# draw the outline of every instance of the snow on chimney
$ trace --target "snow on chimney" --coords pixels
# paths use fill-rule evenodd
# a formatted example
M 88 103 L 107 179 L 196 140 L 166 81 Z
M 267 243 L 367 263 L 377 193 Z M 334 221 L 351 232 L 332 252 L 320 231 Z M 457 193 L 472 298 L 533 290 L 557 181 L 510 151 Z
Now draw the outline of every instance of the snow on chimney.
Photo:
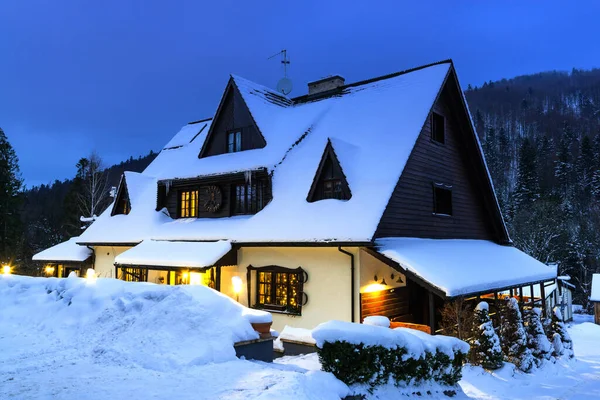
M 308 83 L 308 94 L 310 95 L 323 92 L 330 90 L 335 89 L 344 85 L 345 80 L 342 76 L 338 75 L 333 75 Z

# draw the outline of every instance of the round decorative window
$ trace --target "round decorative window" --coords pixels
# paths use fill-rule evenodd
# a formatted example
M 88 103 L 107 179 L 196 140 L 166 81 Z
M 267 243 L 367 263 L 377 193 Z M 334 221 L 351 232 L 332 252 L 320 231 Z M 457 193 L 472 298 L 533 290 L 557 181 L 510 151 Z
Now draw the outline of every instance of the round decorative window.
M 222 202 L 222 193 L 220 188 L 216 185 L 212 185 L 205 188 L 205 197 L 203 205 L 205 210 L 212 213 L 217 212 L 221 208 Z

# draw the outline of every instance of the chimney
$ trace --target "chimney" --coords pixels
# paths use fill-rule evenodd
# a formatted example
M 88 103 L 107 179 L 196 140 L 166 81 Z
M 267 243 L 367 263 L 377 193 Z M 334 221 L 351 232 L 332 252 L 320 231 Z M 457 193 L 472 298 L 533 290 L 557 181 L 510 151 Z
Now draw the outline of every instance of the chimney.
M 319 93 L 338 88 L 344 85 L 345 80 L 342 76 L 338 75 L 333 75 L 308 83 L 308 94 L 310 95 Z

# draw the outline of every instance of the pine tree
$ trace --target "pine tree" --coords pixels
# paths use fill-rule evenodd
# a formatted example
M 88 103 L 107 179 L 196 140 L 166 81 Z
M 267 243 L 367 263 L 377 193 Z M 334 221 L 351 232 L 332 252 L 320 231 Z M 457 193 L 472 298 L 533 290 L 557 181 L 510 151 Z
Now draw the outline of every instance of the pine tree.
M 565 208 L 569 208 L 571 199 L 571 190 L 573 169 L 572 148 L 573 142 L 575 137 L 568 123 L 565 123 L 562 136 L 559 143 L 556 155 L 557 159 L 555 163 L 555 178 L 557 179 L 558 187 L 558 194 Z
M 574 358 L 573 344 L 569 334 L 563 321 L 561 312 L 559 308 L 555 307 L 553 310 L 549 331 L 554 348 L 553 355 L 556 357 L 565 356 L 569 358 Z
M 535 364 L 531 351 L 527 346 L 527 336 L 524 328 L 520 310 L 517 301 L 513 298 L 509 298 L 502 311 L 501 322 L 500 337 L 505 360 L 514 364 L 522 371 L 527 372 L 531 370 Z
M 18 158 L 7 137 L 0 127 L 0 262 L 6 262 L 11 263 L 15 258 L 18 252 L 18 245 L 21 237 L 20 212 L 22 181 L 18 164 Z
M 471 342 L 470 359 L 472 364 L 476 365 L 480 365 L 487 369 L 499 369 L 503 364 L 503 356 L 499 338 L 494 329 L 489 314 L 489 305 L 485 302 L 480 302 L 475 309 L 474 315 L 473 338 Z
M 591 199 L 592 183 L 594 175 L 594 168 L 595 160 L 592 143 L 589 136 L 584 136 L 581 143 L 576 165 L 576 174 L 577 172 L 576 183 L 577 197 L 580 207 L 586 209 L 589 205 Z
M 543 364 L 544 360 L 550 360 L 552 355 L 553 346 L 548 339 L 545 332 L 540 318 L 541 310 L 538 308 L 535 308 L 524 311 L 524 324 L 527 334 L 527 346 L 531 351 L 535 359 L 536 365 L 539 366 Z
M 529 139 L 525 138 L 523 141 L 519 150 L 519 158 L 517 183 L 514 195 L 514 204 L 517 209 L 529 206 L 540 197 L 537 170 L 536 150 Z

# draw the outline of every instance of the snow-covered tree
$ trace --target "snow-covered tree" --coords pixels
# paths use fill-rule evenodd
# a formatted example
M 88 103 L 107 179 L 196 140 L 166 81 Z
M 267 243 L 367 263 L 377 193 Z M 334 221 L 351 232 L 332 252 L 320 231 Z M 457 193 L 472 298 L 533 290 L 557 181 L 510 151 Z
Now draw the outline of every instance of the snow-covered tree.
M 547 334 L 549 339 L 551 341 L 554 348 L 553 355 L 556 357 L 565 356 L 569 358 L 574 358 L 573 344 L 569 334 L 564 323 L 560 309 L 555 307 L 552 314 L 551 322 L 549 325 Z
M 20 214 L 22 181 L 16 153 L 2 129 L 0 127 L 0 262 L 8 262 L 15 258 L 20 237 L 21 224 Z
M 77 165 L 78 170 L 76 180 L 80 185 L 80 190 L 78 194 L 78 200 L 80 215 L 80 220 L 86 229 L 103 210 L 110 190 L 106 174 L 105 174 L 102 160 L 98 154 L 94 152 L 87 158 L 82 158 Z
M 499 369 L 503 364 L 503 356 L 499 338 L 495 331 L 489 315 L 489 307 L 487 302 L 480 302 L 475 309 L 474 316 L 473 338 L 470 342 L 471 346 L 470 355 L 471 364 L 480 365 L 487 369 Z
M 527 346 L 527 335 L 524 328 L 521 314 L 517 301 L 513 298 L 509 298 L 502 311 L 500 334 L 502 348 L 506 361 L 513 363 L 521 370 L 525 372 L 530 371 L 535 364 L 534 358 L 530 350 Z
M 524 312 L 524 324 L 527 335 L 527 347 L 531 350 L 532 354 L 535 358 L 536 365 L 539 366 L 546 360 L 550 360 L 553 352 L 553 347 L 547 337 L 542 324 L 540 316 L 541 312 L 540 308 L 534 308 Z

